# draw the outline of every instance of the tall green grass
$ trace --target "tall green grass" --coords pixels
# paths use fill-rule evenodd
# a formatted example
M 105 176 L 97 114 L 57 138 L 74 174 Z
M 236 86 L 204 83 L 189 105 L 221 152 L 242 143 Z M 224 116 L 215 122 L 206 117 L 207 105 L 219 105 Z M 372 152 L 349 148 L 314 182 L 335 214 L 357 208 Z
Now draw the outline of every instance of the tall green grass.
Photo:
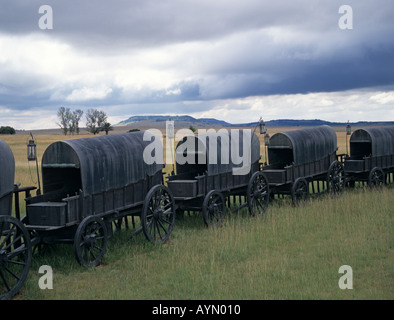
M 16 299 L 249 299 L 394 299 L 393 284 L 393 234 L 394 188 L 389 188 L 379 192 L 372 192 L 368 189 L 358 188 L 346 191 L 342 198 L 334 199 L 324 195 L 313 199 L 304 207 L 294 208 L 286 198 L 271 203 L 265 216 L 251 218 L 246 210 L 228 215 L 222 226 L 216 229 L 205 228 L 201 214 L 186 215 L 176 221 L 176 225 L 169 241 L 158 247 L 147 242 L 142 234 L 129 240 L 130 232 L 123 230 L 109 240 L 108 250 L 101 266 L 90 270 L 79 266 L 75 260 L 72 245 L 47 247 L 43 252 L 34 255 L 32 267 L 27 282 Z M 38 268 L 44 264 L 51 265 L 54 272 L 54 290 L 40 290 L 38 286 Z M 338 285 L 339 277 L 338 268 L 343 265 L 350 265 L 353 270 L 353 290 L 341 290 Z

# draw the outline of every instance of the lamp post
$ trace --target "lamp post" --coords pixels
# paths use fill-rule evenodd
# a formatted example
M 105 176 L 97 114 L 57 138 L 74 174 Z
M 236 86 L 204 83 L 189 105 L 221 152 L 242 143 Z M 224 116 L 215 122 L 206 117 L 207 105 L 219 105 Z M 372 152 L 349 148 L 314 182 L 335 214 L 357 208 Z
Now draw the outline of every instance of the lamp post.
M 260 134 L 266 134 L 267 130 L 266 131 L 266 126 L 265 122 L 261 119 L 260 118 L 259 124 L 260 130 Z
M 166 121 L 166 135 L 168 140 L 169 138 L 169 144 L 171 155 L 171 160 L 173 168 L 172 173 L 170 174 L 174 175 L 175 173 L 175 166 L 174 161 L 175 163 L 174 154 L 174 131 L 174 121 L 173 121 L 170 119 Z M 168 151 L 168 147 L 166 143 L 167 150 L 165 151 Z
M 40 181 L 38 165 L 37 152 L 37 146 L 35 142 L 35 140 L 32 134 L 33 133 L 30 133 L 31 139 L 29 139 L 29 141 L 27 145 L 27 157 L 28 161 L 34 161 L 36 162 L 36 166 L 38 182 L 38 186 L 37 195 L 39 195 L 41 194 L 40 189 L 41 189 L 40 185 Z
M 346 152 L 347 156 L 349 156 L 348 147 L 348 136 L 350 136 L 352 132 L 351 126 L 348 120 L 346 127 Z
M 347 135 L 351 135 L 352 129 L 351 131 L 351 126 L 349 122 L 349 120 L 346 126 L 346 133 Z
M 270 137 L 268 133 L 266 133 L 264 139 L 266 149 L 265 152 L 265 163 L 268 164 L 268 148 L 270 144 Z

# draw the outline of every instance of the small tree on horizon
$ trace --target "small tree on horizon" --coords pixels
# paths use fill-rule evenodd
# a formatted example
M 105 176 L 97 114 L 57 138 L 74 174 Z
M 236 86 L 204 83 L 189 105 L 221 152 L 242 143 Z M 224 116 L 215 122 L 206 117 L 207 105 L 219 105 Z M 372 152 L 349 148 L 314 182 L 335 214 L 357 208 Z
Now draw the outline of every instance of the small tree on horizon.
M 71 119 L 71 113 L 70 108 L 66 108 L 62 106 L 63 107 L 60 107 L 57 113 L 57 115 L 59 119 L 59 123 L 56 124 L 62 129 L 64 135 L 67 135 L 67 133 L 69 130 L 70 123 Z
M 1 126 L 0 129 L 0 134 L 8 134 L 12 135 L 16 133 L 15 129 L 13 127 L 7 126 Z
M 106 122 L 102 125 L 101 130 L 102 132 L 103 130 L 106 134 L 107 136 L 109 132 L 110 131 L 114 130 L 113 126 L 108 122 Z
M 107 120 L 107 116 L 104 111 L 100 111 L 96 109 L 90 109 L 87 111 L 86 118 L 86 124 L 87 130 L 95 135 L 97 134 L 101 131 L 103 131 L 102 129 Z
M 71 111 L 70 108 L 66 108 L 62 106 L 58 109 L 57 115 L 59 119 L 59 123 L 56 124 L 62 129 L 64 135 L 68 135 L 66 134 L 69 133 L 73 135 L 75 133 L 79 134 L 80 129 L 79 128 L 79 122 L 83 114 L 83 111 L 79 109 L 75 110 L 76 111 Z
M 189 131 L 190 130 L 194 133 L 196 134 L 197 130 L 194 126 L 190 125 L 189 127 Z
M 74 131 L 78 136 L 80 131 L 79 124 L 79 122 L 83 115 L 83 111 L 80 109 L 78 109 L 72 112 L 71 126 L 70 129 L 71 129 L 72 127 L 72 131 L 70 130 L 70 132 L 70 133 L 74 134 Z

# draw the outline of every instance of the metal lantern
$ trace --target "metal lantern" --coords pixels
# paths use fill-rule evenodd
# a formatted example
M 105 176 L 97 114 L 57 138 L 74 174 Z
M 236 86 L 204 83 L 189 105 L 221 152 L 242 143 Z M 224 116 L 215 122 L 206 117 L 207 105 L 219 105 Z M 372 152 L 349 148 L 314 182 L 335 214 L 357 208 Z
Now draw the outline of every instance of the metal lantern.
M 266 133 L 264 139 L 265 145 L 267 148 L 270 144 L 270 137 L 268 133 Z
M 351 134 L 351 126 L 348 120 L 346 127 L 346 156 L 350 155 L 349 154 L 348 140 L 347 136 L 350 136 Z
M 167 120 L 166 123 L 166 130 L 167 138 L 170 140 L 169 143 L 171 155 L 171 160 L 173 169 L 171 175 L 175 174 L 175 166 L 174 161 L 175 163 L 174 156 L 174 142 L 176 142 L 172 139 L 174 139 L 174 130 L 175 124 L 174 126 L 174 121 L 170 120 Z M 172 140 L 174 141 L 171 141 Z
M 168 120 L 170 121 L 166 121 L 166 128 L 167 134 L 167 138 L 172 139 L 174 139 L 174 121 Z
M 264 121 L 262 120 L 260 120 L 259 123 L 260 130 L 260 134 L 266 134 L 266 125 Z
M 269 163 L 268 162 L 268 147 L 270 144 L 270 137 L 268 133 L 266 133 L 264 137 L 265 149 L 265 164 Z
M 347 135 L 351 135 L 351 130 L 352 132 L 351 127 L 351 126 L 349 122 L 349 120 L 346 126 L 346 133 Z
M 27 145 L 27 155 L 28 161 L 35 161 L 36 163 L 37 176 L 38 184 L 37 195 L 40 195 L 41 193 L 40 178 L 38 166 L 37 151 L 37 146 L 35 142 L 35 140 L 31 132 L 30 135 L 31 139 L 29 139 L 29 141 Z
M 35 141 L 34 139 L 30 139 L 28 144 L 27 145 L 27 155 L 28 161 L 36 161 L 37 159 L 37 154 Z

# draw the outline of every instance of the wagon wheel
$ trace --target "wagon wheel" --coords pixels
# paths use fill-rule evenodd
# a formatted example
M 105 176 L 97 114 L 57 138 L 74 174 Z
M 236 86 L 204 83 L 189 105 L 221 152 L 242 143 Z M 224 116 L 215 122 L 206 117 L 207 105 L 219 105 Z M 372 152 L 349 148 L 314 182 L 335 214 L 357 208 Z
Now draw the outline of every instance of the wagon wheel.
M 145 199 L 141 216 L 141 221 L 144 234 L 148 240 L 154 243 L 163 243 L 168 240 L 173 228 L 175 221 L 175 203 L 172 195 L 169 189 L 162 185 L 155 185 L 148 193 Z
M 296 179 L 296 180 L 293 184 L 291 190 L 292 200 L 294 205 L 297 206 L 304 203 L 308 200 L 309 196 L 309 188 L 308 183 L 305 178 L 300 177 Z
M 382 188 L 385 181 L 385 177 L 384 173 L 382 169 L 378 167 L 374 167 L 369 174 L 368 180 L 368 184 L 371 189 L 377 188 L 381 189 Z
M 74 248 L 77 261 L 82 265 L 91 268 L 99 265 L 106 251 L 107 241 L 108 240 L 107 233 L 107 229 L 105 224 L 103 220 L 96 216 L 88 216 L 81 222 L 77 229 L 74 239 Z
M 215 227 L 219 226 L 225 214 L 225 200 L 223 194 L 218 191 L 212 190 L 205 196 L 202 207 L 203 218 L 205 223 L 208 227 L 215 226 Z
M 330 166 L 327 173 L 327 180 L 328 190 L 331 195 L 340 195 L 343 193 L 345 186 L 346 180 L 344 168 L 342 163 L 338 161 L 334 161 Z
M 261 172 L 257 170 L 252 176 L 249 181 L 247 188 L 247 203 L 249 211 L 252 216 L 258 215 L 262 215 L 266 210 L 268 206 L 269 200 L 269 188 L 268 181 L 265 175 Z
M 0 216 L 0 300 L 12 298 L 20 289 L 26 280 L 31 265 L 32 253 L 32 248 L 30 238 L 26 228 L 18 219 L 10 216 Z

